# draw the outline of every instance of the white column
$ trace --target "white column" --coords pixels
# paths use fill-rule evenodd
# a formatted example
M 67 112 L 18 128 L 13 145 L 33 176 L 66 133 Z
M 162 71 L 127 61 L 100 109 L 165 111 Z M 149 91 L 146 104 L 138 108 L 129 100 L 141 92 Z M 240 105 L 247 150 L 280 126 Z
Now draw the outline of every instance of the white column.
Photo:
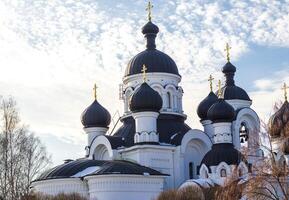
M 202 120 L 201 122 L 204 128 L 204 132 L 209 136 L 211 140 L 213 139 L 214 131 L 213 125 L 211 120 Z
M 105 135 L 108 130 L 108 128 L 100 127 L 93 127 L 89 128 L 84 128 L 85 133 L 86 131 L 87 137 L 87 146 L 90 146 L 92 142 L 96 137 L 101 135 Z
M 232 143 L 232 138 L 231 123 L 229 122 L 221 122 L 219 123 L 215 123 L 213 124 L 214 132 L 214 142 L 215 144 L 220 143 Z
M 157 132 L 157 118 L 159 115 L 159 113 L 157 112 L 139 112 L 137 113 L 133 113 L 133 117 L 135 120 L 136 133 L 135 138 L 135 143 L 144 142 L 158 142 L 159 140 Z

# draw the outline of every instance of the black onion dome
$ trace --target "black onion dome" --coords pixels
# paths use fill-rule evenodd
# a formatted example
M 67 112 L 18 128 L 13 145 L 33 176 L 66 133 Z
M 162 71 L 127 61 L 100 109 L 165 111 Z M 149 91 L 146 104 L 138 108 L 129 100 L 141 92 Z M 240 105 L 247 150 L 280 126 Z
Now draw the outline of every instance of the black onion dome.
M 229 165 L 238 165 L 242 160 L 243 162 L 244 158 L 242 154 L 237 150 L 234 148 L 233 144 L 225 143 L 221 143 L 223 144 L 214 144 L 209 152 L 207 152 L 202 161 L 200 165 L 205 164 L 208 168 L 212 166 L 216 166 L 220 164 L 222 162 L 224 162 Z
M 207 113 L 210 107 L 216 102 L 217 102 L 218 98 L 213 92 L 210 92 L 208 96 L 203 100 L 200 103 L 197 109 L 197 113 L 201 120 L 205 120 L 208 119 Z
M 132 58 L 129 62 L 125 72 L 125 76 L 128 76 L 137 74 L 141 73 L 142 68 L 144 64 L 146 65 L 147 69 L 147 73 L 159 72 L 160 73 L 167 73 L 174 74 L 180 76 L 178 70 L 177 66 L 173 59 L 171 57 L 164 53 L 156 49 L 155 39 L 159 30 L 159 29 L 156 25 L 151 22 L 148 22 L 142 29 L 142 33 L 144 34 L 147 41 L 146 48 L 147 49 L 143 51 L 138 54 Z
M 156 34 L 160 31 L 159 30 L 158 26 L 157 26 L 150 21 L 148 23 L 143 26 L 142 31 L 143 34 Z
M 212 105 L 209 109 L 207 115 L 210 120 L 215 123 L 216 122 L 231 122 L 234 120 L 235 116 L 235 111 L 233 107 L 223 99 L 221 98 L 217 100 L 217 102 Z
M 153 89 L 145 82 L 135 91 L 130 100 L 130 110 L 133 112 L 152 111 L 159 112 L 159 111 L 162 107 L 162 99 L 158 92 L 157 92 Z
M 271 117 L 269 121 L 269 133 L 273 138 L 278 137 L 280 137 L 289 136 L 289 105 L 288 101 L 285 101 L 278 111 L 274 114 Z
M 236 71 L 236 67 L 231 63 L 229 62 L 228 61 L 222 69 L 222 73 L 223 72 L 226 78 L 226 82 L 225 86 L 221 89 L 221 97 L 222 97 L 227 100 L 230 100 L 235 99 L 251 101 L 251 100 L 246 91 L 243 89 L 235 85 L 234 76 Z
M 108 127 L 111 121 L 111 116 L 109 112 L 101 105 L 99 104 L 97 100 L 95 100 L 89 107 L 84 110 L 81 116 L 81 121 L 83 125 L 85 128 L 94 127 Z

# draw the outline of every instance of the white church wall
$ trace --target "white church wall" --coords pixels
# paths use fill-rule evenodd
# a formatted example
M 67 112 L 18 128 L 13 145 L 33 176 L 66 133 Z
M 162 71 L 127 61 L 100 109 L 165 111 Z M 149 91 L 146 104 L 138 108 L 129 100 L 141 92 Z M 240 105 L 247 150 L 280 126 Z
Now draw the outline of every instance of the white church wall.
M 131 175 L 100 175 L 96 176 L 89 176 L 84 178 L 88 181 L 90 200 L 133 200 L 141 199 L 142 200 L 151 200 L 157 197 L 159 193 L 163 192 L 164 184 L 164 177 L 160 176 Z
M 226 100 L 226 102 L 233 106 L 235 110 L 237 110 L 243 108 L 250 107 L 252 105 L 252 101 L 243 100 L 237 99 L 234 99 L 230 100 Z
M 213 124 L 214 130 L 214 138 L 213 140 L 214 144 L 225 143 L 232 143 L 232 130 L 231 123 L 226 122 L 223 122 L 219 123 L 215 123 Z
M 254 148 L 256 148 L 256 151 L 254 152 L 251 150 L 250 151 L 251 156 L 248 157 L 248 162 L 253 163 L 256 158 L 256 156 L 263 156 L 258 154 L 260 154 L 260 150 L 256 146 L 256 144 L 258 144 L 260 140 L 259 136 L 260 130 L 260 121 L 258 116 L 255 111 L 250 108 L 244 108 L 237 113 L 236 119 L 232 124 L 233 143 L 236 149 L 240 151 L 242 147 L 241 144 L 240 137 L 240 133 L 241 123 L 245 124 L 248 131 L 248 135 L 249 137 L 247 143 L 247 147 L 251 149 Z
M 109 141 L 105 136 L 101 135 L 94 139 L 94 140 L 90 148 L 89 157 L 90 159 L 97 158 L 100 160 L 113 160 L 114 158 L 118 157 L 117 152 L 116 150 L 113 150 Z
M 64 179 L 54 179 L 42 181 L 33 182 L 31 185 L 33 191 L 49 195 L 56 195 L 62 193 L 68 194 L 76 192 L 84 197 L 88 198 L 88 188 L 85 182 L 84 182 L 79 178 L 66 178 Z
M 213 139 L 214 131 L 213 125 L 211 120 L 202 120 L 201 122 L 204 128 L 204 131 L 203 132 L 207 134 L 211 140 Z
M 163 106 L 161 110 L 161 113 L 179 114 L 185 116 L 183 115 L 182 100 L 183 92 L 182 88 L 177 85 L 181 82 L 181 77 L 173 74 L 165 73 L 147 73 L 147 83 L 155 90 L 160 94 L 163 100 Z M 130 98 L 133 92 L 143 83 L 142 73 L 123 78 L 123 83 L 122 92 L 124 92 L 123 98 L 124 102 L 124 108 L 125 112 L 124 115 L 126 116 L 132 114 L 129 110 L 129 104 Z
M 173 178 L 174 171 L 173 152 L 176 148 L 171 146 L 151 145 L 137 145 L 132 147 L 120 150 L 119 151 L 120 154 L 122 159 L 133 161 L 138 163 L 139 164 L 152 168 L 165 174 L 169 174 L 170 176 L 165 178 L 165 188 L 173 188 L 174 186 L 174 176 Z
M 175 171 L 175 186 L 178 187 L 186 180 L 193 178 L 198 178 L 197 171 L 198 167 L 200 164 L 205 154 L 211 149 L 212 143 L 208 136 L 203 132 L 199 130 L 194 129 L 187 132 L 183 137 L 179 151 L 175 151 L 175 160 L 174 158 L 176 168 Z M 190 172 L 192 176 L 191 178 L 190 176 Z M 192 168 L 192 173 L 191 171 Z

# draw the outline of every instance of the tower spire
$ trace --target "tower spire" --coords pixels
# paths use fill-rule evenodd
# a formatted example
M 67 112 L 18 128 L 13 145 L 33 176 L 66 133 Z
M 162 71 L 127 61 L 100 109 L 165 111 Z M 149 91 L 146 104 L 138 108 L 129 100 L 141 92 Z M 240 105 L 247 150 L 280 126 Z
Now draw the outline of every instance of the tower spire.
M 153 6 L 151 2 L 149 1 L 146 8 L 146 11 L 148 11 L 148 19 L 151 23 L 152 15 L 152 10 Z
M 146 82 L 147 78 L 147 74 L 146 73 L 147 69 L 144 63 L 143 66 L 143 67 L 141 71 L 143 74 L 143 82 Z
M 93 89 L 93 91 L 94 99 L 97 100 L 97 88 L 98 88 L 95 82 Z
M 226 51 L 226 54 L 227 62 L 230 62 L 230 52 L 231 48 L 227 42 L 226 45 L 226 46 L 224 50 Z
M 289 90 L 289 88 L 285 82 L 284 81 L 283 87 L 280 89 L 284 90 L 284 95 L 285 101 L 288 101 L 287 90 L 288 88 Z
M 215 79 L 211 76 L 213 75 L 210 75 L 208 80 L 210 83 L 210 90 L 212 93 L 213 89 L 213 83 L 211 82 Z

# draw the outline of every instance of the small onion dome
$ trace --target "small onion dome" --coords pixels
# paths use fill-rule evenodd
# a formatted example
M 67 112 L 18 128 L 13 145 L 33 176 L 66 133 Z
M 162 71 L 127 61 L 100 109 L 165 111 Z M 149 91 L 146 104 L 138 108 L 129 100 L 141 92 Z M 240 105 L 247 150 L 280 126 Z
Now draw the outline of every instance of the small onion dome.
M 207 115 L 210 120 L 215 123 L 218 122 L 231 122 L 234 120 L 235 116 L 235 111 L 233 107 L 223 99 L 221 98 L 219 99 L 218 99 L 216 103 L 215 103 L 209 108 L 208 113 Z
M 200 165 L 205 164 L 208 168 L 212 166 L 216 166 L 220 164 L 222 162 L 224 162 L 229 165 L 238 165 L 244 158 L 240 152 L 234 148 L 233 144 L 226 143 L 223 143 L 219 144 L 214 144 L 209 152 L 207 152 L 202 161 Z
M 162 99 L 158 92 L 157 92 L 153 89 L 145 82 L 135 91 L 130 100 L 130 110 L 133 112 L 152 111 L 159 112 L 159 111 L 162 107 Z
M 274 138 L 282 136 L 289 136 L 289 105 L 288 101 L 285 101 L 281 107 L 276 113 L 272 115 L 269 121 L 269 134 Z
M 246 91 L 243 89 L 235 85 L 234 76 L 236 71 L 236 67 L 231 63 L 229 62 L 228 61 L 222 69 L 222 73 L 223 72 L 226 78 L 226 82 L 225 86 L 221 89 L 221 97 L 227 100 L 236 99 L 242 100 L 251 101 L 251 100 Z
M 210 92 L 208 96 L 203 100 L 200 103 L 197 109 L 197 113 L 201 120 L 205 120 L 208 119 L 207 113 L 209 109 L 212 105 L 218 101 L 218 97 L 212 92 Z
M 145 50 L 139 53 L 130 60 L 125 71 L 125 77 L 141 73 L 142 66 L 145 65 L 147 66 L 147 73 L 155 73 L 153 72 L 162 73 L 168 73 L 180 76 L 178 70 L 177 66 L 173 59 L 168 55 L 163 52 L 156 49 L 156 45 L 155 41 L 158 31 L 159 33 L 159 29 L 156 25 L 149 21 L 142 29 L 142 32 L 147 41 Z
M 281 147 L 282 152 L 286 155 L 289 155 L 289 137 L 288 137 L 284 139 Z
M 83 125 L 85 128 L 94 127 L 108 127 L 111 121 L 111 116 L 109 112 L 101 105 L 99 104 L 97 100 L 94 100 L 94 101 L 89 107 L 84 110 L 81 116 L 81 121 Z
M 150 21 L 148 23 L 144 25 L 142 29 L 142 33 L 145 35 L 146 34 L 156 34 L 160 31 L 159 30 L 158 26 L 154 24 Z

